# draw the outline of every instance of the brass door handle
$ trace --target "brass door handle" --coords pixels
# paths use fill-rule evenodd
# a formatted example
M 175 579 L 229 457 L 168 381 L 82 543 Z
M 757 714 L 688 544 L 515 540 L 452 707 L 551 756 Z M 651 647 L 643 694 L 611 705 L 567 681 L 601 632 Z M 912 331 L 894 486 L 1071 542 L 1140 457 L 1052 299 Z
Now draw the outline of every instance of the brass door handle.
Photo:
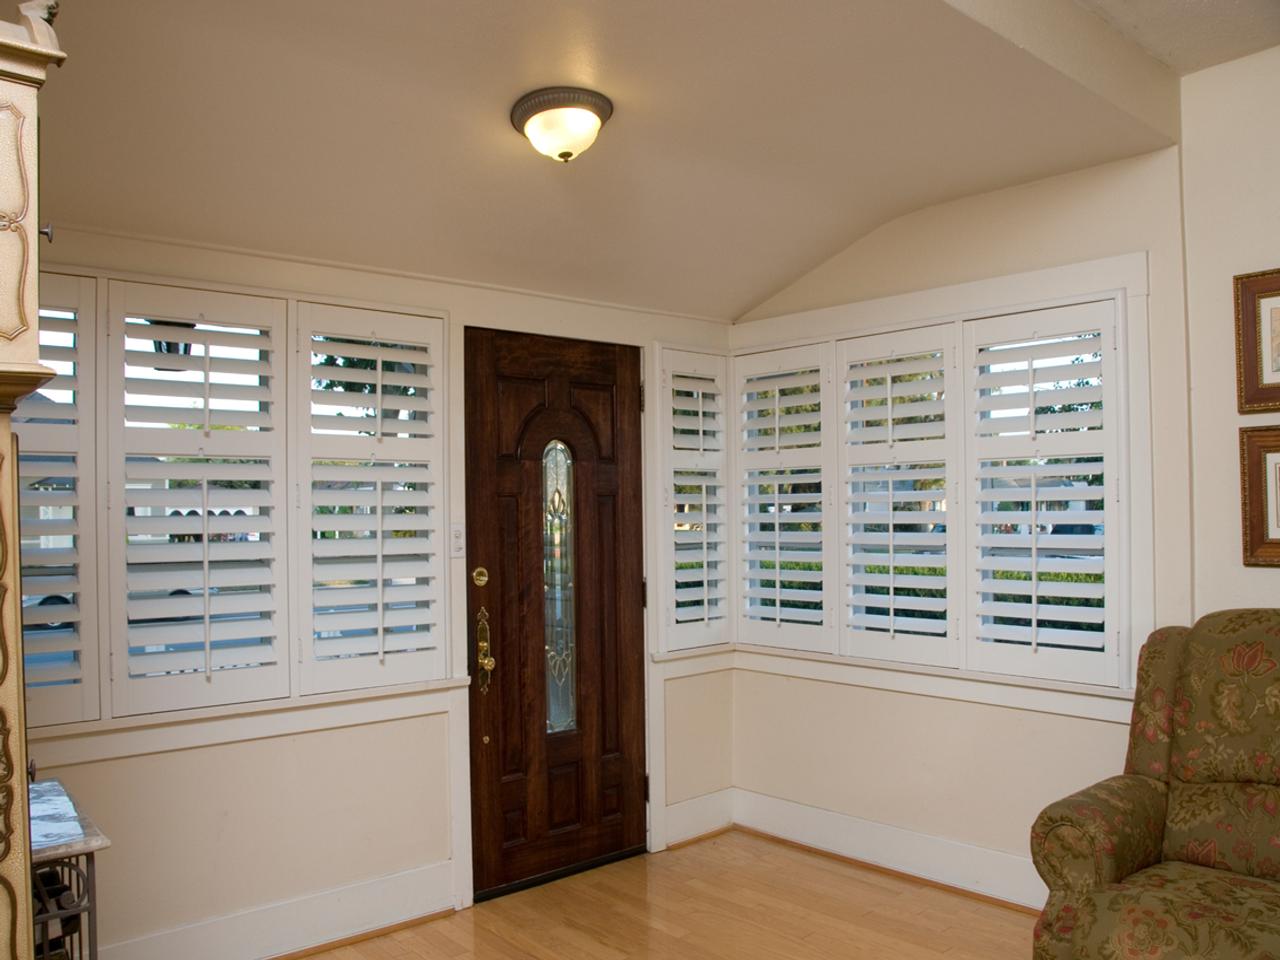
M 491 654 L 489 615 L 485 607 L 481 606 L 477 616 L 476 634 L 477 652 L 477 667 L 480 672 L 479 681 L 479 686 L 481 693 L 487 693 L 489 687 L 491 675 L 496 666 L 496 660 Z

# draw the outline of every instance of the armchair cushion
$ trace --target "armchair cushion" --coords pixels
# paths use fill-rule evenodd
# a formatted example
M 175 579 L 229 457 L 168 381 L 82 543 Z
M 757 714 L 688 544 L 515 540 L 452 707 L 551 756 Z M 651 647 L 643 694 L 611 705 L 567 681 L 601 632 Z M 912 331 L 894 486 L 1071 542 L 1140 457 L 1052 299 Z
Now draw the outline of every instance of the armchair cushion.
M 1163 858 L 1265 878 L 1280 879 L 1280 787 L 1256 783 L 1184 783 L 1174 780 L 1170 785 L 1170 799 L 1164 839 Z
M 1072 952 L 1065 955 L 1081 960 L 1112 960 L 1211 957 L 1221 960 L 1263 960 L 1280 956 L 1280 883 L 1240 875 L 1186 863 L 1163 862 L 1091 894 L 1083 912 L 1087 919 L 1076 926 Z
M 1170 766 L 1171 778 L 1190 783 L 1259 783 L 1280 785 L 1280 609 L 1228 610 L 1202 618 L 1191 631 L 1173 699 L 1185 707 L 1174 710 Z

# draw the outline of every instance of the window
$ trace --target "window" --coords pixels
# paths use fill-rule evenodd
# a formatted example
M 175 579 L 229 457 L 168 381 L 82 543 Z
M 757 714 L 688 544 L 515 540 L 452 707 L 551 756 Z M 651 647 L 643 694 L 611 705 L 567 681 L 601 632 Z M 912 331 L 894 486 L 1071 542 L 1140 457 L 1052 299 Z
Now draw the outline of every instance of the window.
M 740 448 L 742 563 L 740 636 L 743 641 L 835 653 L 835 628 L 830 604 L 832 539 L 829 506 L 832 487 L 827 459 L 830 446 L 825 416 L 830 408 L 824 399 L 829 381 L 829 361 L 820 348 L 806 347 L 739 358 L 737 366 L 740 402 Z
M 289 686 L 286 569 L 285 425 L 286 305 L 282 300 L 113 281 L 109 286 L 108 412 L 112 510 L 109 541 L 120 548 L 107 551 L 112 596 L 122 601 L 112 608 L 113 708 L 117 716 L 288 696 Z
M 41 726 L 423 681 L 444 676 L 442 355 L 444 322 L 434 318 L 171 286 L 42 275 L 41 355 L 57 376 L 20 405 L 13 418 L 23 447 L 18 465 L 25 663 L 30 724 Z M 110 650 L 110 676 L 99 670 L 99 648 Z M 95 392 L 94 366 L 101 366 L 103 382 Z
M 443 534 L 440 483 L 442 441 L 437 386 L 441 348 L 439 323 L 407 315 L 303 302 L 299 305 L 300 335 L 298 409 L 309 412 L 299 441 L 309 481 L 303 484 L 301 509 L 309 527 L 297 541 L 306 547 L 297 564 L 309 589 L 304 619 L 303 693 L 311 693 L 408 682 L 444 676 L 445 652 L 442 609 Z
M 824 628 L 837 627 L 841 655 L 1112 686 L 1120 682 L 1118 610 L 1123 610 L 1125 583 L 1118 572 L 1126 518 L 1120 498 L 1125 414 L 1117 351 L 1118 302 L 1107 300 L 949 323 L 737 358 L 740 390 L 741 614 L 737 625 L 742 642 L 830 652 Z M 837 401 L 824 403 L 825 356 L 838 357 Z
M 663 496 L 672 521 L 664 547 L 668 582 L 667 619 L 667 648 L 682 649 L 723 643 L 729 611 L 728 517 L 726 479 L 725 358 L 664 349 L 661 381 L 669 402 L 663 403 L 663 435 L 668 441 Z
M 56 372 L 55 378 L 20 403 L 12 418 L 21 445 L 18 468 L 24 664 L 29 725 L 38 726 L 98 719 L 99 711 L 96 563 L 96 472 L 93 411 L 93 362 L 95 337 L 94 280 L 45 273 L 41 276 L 40 353 L 42 363 Z

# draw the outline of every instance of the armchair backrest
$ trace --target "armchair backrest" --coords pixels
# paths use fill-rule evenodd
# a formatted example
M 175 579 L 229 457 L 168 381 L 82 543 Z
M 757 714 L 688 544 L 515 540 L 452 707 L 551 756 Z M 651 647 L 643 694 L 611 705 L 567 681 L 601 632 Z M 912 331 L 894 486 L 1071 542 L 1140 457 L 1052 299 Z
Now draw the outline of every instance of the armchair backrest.
M 1193 627 L 1158 630 L 1142 650 L 1126 771 L 1164 780 L 1170 785 L 1163 857 L 1265 877 L 1280 877 L 1280 609 L 1225 610 L 1201 618 Z

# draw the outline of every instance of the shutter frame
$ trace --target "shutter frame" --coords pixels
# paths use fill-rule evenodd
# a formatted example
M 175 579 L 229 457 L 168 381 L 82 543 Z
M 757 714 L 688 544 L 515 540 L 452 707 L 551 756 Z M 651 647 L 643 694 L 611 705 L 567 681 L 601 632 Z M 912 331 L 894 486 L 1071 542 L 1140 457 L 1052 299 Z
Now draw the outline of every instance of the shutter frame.
M 445 330 L 441 319 L 300 300 L 294 378 L 298 492 L 294 563 L 297 584 L 295 605 L 300 639 L 300 684 L 303 695 L 399 685 L 444 678 L 448 661 L 445 577 L 447 553 L 444 380 Z M 339 382 L 372 386 L 372 393 L 325 390 L 312 382 L 315 371 L 335 369 L 313 364 L 312 348 L 333 342 L 332 353 L 378 364 L 374 371 L 346 367 Z M 383 417 L 362 417 L 349 428 L 315 406 L 361 408 L 359 399 L 376 395 L 382 373 L 383 396 L 427 418 L 394 420 L 391 430 Z M 374 516 L 402 519 L 378 529 L 403 531 L 407 537 L 342 539 L 340 533 L 355 534 Z M 343 516 L 325 512 L 342 500 L 364 512 Z M 381 570 L 383 584 L 366 583 L 370 573 Z M 412 370 L 385 371 L 384 363 L 404 364 Z M 338 538 L 314 539 L 317 530 L 333 531 Z M 413 394 L 385 392 L 387 386 L 414 390 Z M 338 585 L 357 574 L 360 585 Z M 401 488 L 405 484 L 426 484 L 427 490 Z
M 40 275 L 41 361 L 56 370 L 57 376 L 19 404 L 13 415 L 13 428 L 19 439 L 20 566 L 23 572 L 22 598 L 23 642 L 28 726 L 34 728 L 99 719 L 101 713 L 99 664 L 97 530 L 98 491 L 95 434 L 95 363 L 97 335 L 96 284 L 92 278 L 45 272 Z
M 735 480 L 737 543 L 738 638 L 742 643 L 834 654 L 838 651 L 839 633 L 835 610 L 837 550 L 834 475 L 836 470 L 834 389 L 829 345 L 819 344 L 744 355 L 734 358 L 736 455 Z M 760 563 L 804 564 L 783 570 L 791 576 L 769 577 Z M 794 506 L 806 507 L 804 519 L 774 523 L 764 517 L 790 515 Z M 798 482 L 815 490 L 779 490 Z M 770 534 L 772 545 L 764 543 L 763 533 Z M 815 524 L 818 530 L 800 529 Z M 817 404 L 817 411 L 803 409 Z
M 1117 350 L 1117 328 L 1124 318 L 1115 299 L 1106 299 L 969 321 L 965 325 L 966 535 L 968 563 L 966 664 L 970 669 L 1036 679 L 1114 686 L 1121 682 L 1119 658 L 1121 613 L 1125 608 L 1127 580 L 1122 563 L 1129 505 L 1122 502 L 1120 493 L 1126 462 L 1120 441 L 1127 431 L 1127 414 Z M 993 592 L 989 584 L 1011 582 L 990 576 L 994 564 L 1027 566 L 1017 554 L 993 554 L 996 538 L 1016 536 L 991 530 L 992 510 L 987 510 L 985 529 L 982 505 L 997 503 L 984 489 L 994 478 L 1060 471 L 1056 466 L 1034 467 L 1037 461 L 1097 459 L 1102 473 L 1099 502 L 1104 517 L 1101 538 L 1104 628 L 1094 650 L 1060 648 L 1047 641 L 1074 640 L 1087 630 L 1072 630 L 1067 638 L 1048 632 L 1046 642 L 1030 646 L 1028 629 L 991 622 L 990 617 L 1009 617 L 1023 601 L 1006 599 L 1028 595 L 1019 585 Z M 1078 343 L 1096 346 L 1097 358 L 1084 360 L 1086 373 L 1100 376 L 1101 428 L 1082 429 L 1067 423 L 1068 431 L 1032 434 L 983 429 L 983 385 L 991 383 L 992 346 L 1006 343 L 1030 345 L 1010 352 L 1013 367 L 1027 357 L 1037 361 L 1064 356 L 1062 343 L 1048 342 L 1083 334 L 1095 335 Z M 1032 540 L 1075 554 L 1066 560 L 1096 568 L 1097 535 L 1053 534 L 1051 530 L 1009 544 L 1007 550 L 1030 551 Z M 1063 517 L 1079 516 L 1077 524 L 1093 526 L 1097 511 L 1073 508 L 1060 491 L 1049 495 L 1068 505 Z M 999 525 L 1020 526 L 1030 522 L 1025 511 L 1012 510 L 1014 520 Z M 1047 553 L 1042 559 L 1037 547 L 1035 563 L 1044 571 L 1056 562 Z M 1100 469 L 1091 462 L 1076 466 L 1079 476 Z M 1076 377 L 1037 378 L 1037 382 L 1068 382 Z M 1056 600 L 1050 587 L 1040 589 L 1037 595 Z M 1085 583 L 1067 591 L 1092 593 Z M 1019 642 L 993 642 L 992 633 Z M 1046 629 L 1056 630 L 1051 612 Z M 1064 370 L 1080 369 L 1080 365 L 1065 365 Z M 1027 502 L 1005 497 L 1004 503 Z M 1072 597 L 1087 603 L 1094 597 Z
M 672 651 L 707 647 L 727 642 L 730 628 L 732 563 L 730 556 L 732 523 L 728 469 L 730 425 L 726 358 L 660 347 L 659 435 L 662 443 L 662 596 L 664 648 Z
M 288 697 L 290 691 L 286 468 L 287 304 L 276 298 L 114 280 L 108 282 L 107 429 L 111 481 L 108 529 L 112 542 L 131 545 L 108 554 L 111 596 L 129 598 L 111 606 L 112 715 L 125 716 Z M 163 429 L 145 423 L 184 423 L 186 409 L 149 408 L 129 423 L 140 407 L 136 397 L 162 396 L 158 391 L 125 397 L 131 381 L 172 379 L 182 383 L 202 382 L 209 369 L 207 424 L 216 429 Z M 149 327 L 175 338 L 202 344 L 200 354 L 156 353 Z M 200 371 L 167 375 L 168 364 L 182 356 L 200 359 Z M 152 377 L 124 367 L 129 354 L 154 366 Z M 244 352 L 261 356 L 228 357 L 229 344 L 246 344 Z M 160 319 L 161 325 L 129 322 L 129 318 Z M 153 530 L 163 543 L 140 542 Z M 237 383 L 237 373 L 259 381 Z M 242 387 L 258 387 L 249 400 Z M 159 643 L 140 646 L 154 634 Z
M 961 663 L 960 616 L 964 601 L 963 536 L 949 516 L 958 482 L 964 405 L 956 364 L 960 327 L 954 322 L 840 341 L 838 393 L 841 397 L 839 447 L 841 571 L 841 652 L 847 656 L 957 668 Z M 910 516 L 895 520 L 895 536 L 868 533 L 866 526 L 881 527 L 875 512 L 891 503 L 932 505 L 929 522 L 936 528 L 924 536 L 896 528 L 911 525 Z M 899 573 L 898 550 L 891 551 L 894 561 L 884 572 L 878 555 L 891 539 L 909 557 L 929 549 L 929 562 L 900 564 L 904 569 L 944 567 L 942 576 Z M 935 496 L 876 487 L 910 480 L 942 482 Z M 884 417 L 862 406 L 871 397 L 884 399 Z M 892 607 L 880 603 L 872 589 L 896 596 Z M 900 422 L 923 414 L 928 418 L 921 425 Z M 874 611 L 899 611 L 903 611 L 892 621 Z M 867 430 L 869 420 L 886 421 L 881 429 Z M 924 375 L 923 390 L 907 378 Z M 944 614 L 940 620 L 922 616 L 925 611 Z M 927 593 L 918 599 L 910 595 L 921 588 Z

